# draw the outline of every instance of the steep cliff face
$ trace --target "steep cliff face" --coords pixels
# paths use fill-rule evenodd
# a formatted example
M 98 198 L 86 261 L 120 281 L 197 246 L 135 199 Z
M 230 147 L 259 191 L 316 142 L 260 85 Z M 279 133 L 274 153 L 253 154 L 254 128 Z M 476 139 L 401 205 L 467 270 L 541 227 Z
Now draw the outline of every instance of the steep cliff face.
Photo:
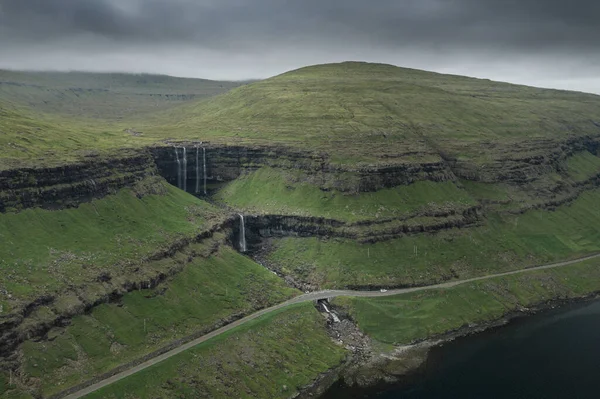
M 324 191 L 337 190 L 346 193 L 369 192 L 425 180 L 436 182 L 450 181 L 460 185 L 458 178 L 483 183 L 507 183 L 524 190 L 535 192 L 537 182 L 544 182 L 548 175 L 563 172 L 566 159 L 583 150 L 597 155 L 600 144 L 599 137 L 585 137 L 558 142 L 547 140 L 515 146 L 482 167 L 479 163 L 446 157 L 425 162 L 399 163 L 381 163 L 369 166 L 347 166 L 333 163 L 327 153 L 300 150 L 282 146 L 230 146 L 189 142 L 157 146 L 142 150 L 117 152 L 109 158 L 91 157 L 82 162 L 53 168 L 11 170 L 0 172 L 0 211 L 5 212 L 34 207 L 53 209 L 76 206 L 80 203 L 111 194 L 124 187 L 132 187 L 146 177 L 159 174 L 172 184 L 194 194 L 203 195 L 205 176 L 207 185 L 231 181 L 242 175 L 266 166 L 274 169 L 301 170 L 308 182 Z M 485 223 L 486 209 L 479 204 L 424 209 L 397 217 L 375 217 L 357 222 L 342 221 L 331 218 L 278 214 L 245 214 L 245 237 L 249 254 L 260 254 L 266 239 L 289 236 L 310 237 L 336 237 L 354 240 L 358 243 L 372 243 L 415 234 L 430 233 L 457 228 L 467 228 Z M 167 258 L 184 251 L 190 242 L 173 242 L 169 250 L 141 260 L 139 266 L 120 281 L 101 276 L 93 283 L 103 287 L 99 295 L 88 297 L 83 286 L 66 293 L 74 298 L 73 305 L 66 308 L 57 307 L 58 296 L 43 296 L 13 314 L 0 316 L 0 357 L 12 364 L 15 360 L 16 348 L 27 337 L 43 336 L 50 327 L 66 322 L 73 316 L 123 293 L 146 285 L 155 286 L 180 267 L 144 272 L 144 264 Z M 596 175 L 572 185 L 557 184 L 543 188 L 548 193 L 539 206 L 552 208 L 573 200 L 584 190 L 598 186 L 599 180 Z M 210 239 L 215 231 L 225 231 L 232 245 L 237 247 L 240 240 L 240 224 L 232 209 L 230 216 L 196 237 L 197 241 Z M 42 309 L 52 309 L 51 315 L 37 312 Z
M 534 196 L 547 199 L 549 203 L 558 201 L 573 194 L 570 186 L 554 179 L 553 175 L 565 172 L 565 161 L 576 153 L 584 151 L 596 155 L 600 146 L 600 135 L 567 138 L 563 140 L 553 139 L 520 140 L 509 144 L 491 143 L 479 152 L 475 159 L 449 155 L 453 152 L 440 149 L 439 153 L 423 154 L 410 161 L 379 161 L 373 164 L 335 164 L 327 152 L 303 151 L 279 145 L 267 146 L 248 145 L 230 146 L 185 142 L 150 148 L 161 175 L 171 183 L 191 193 L 203 192 L 204 176 L 206 168 L 206 181 L 209 186 L 234 180 L 241 175 L 265 166 L 289 170 L 303 171 L 303 182 L 311 184 L 325 191 L 336 190 L 345 193 L 374 192 L 382 189 L 411 184 L 420 181 L 438 182 L 464 180 L 488 184 L 503 183 Z M 186 148 L 185 165 L 182 149 Z
M 577 196 L 578 191 L 572 186 L 583 186 L 594 181 L 571 184 L 555 179 L 554 174 L 564 173 L 566 159 L 581 151 L 597 154 L 600 146 L 600 136 L 587 136 L 560 140 L 528 140 L 516 142 L 509 146 L 492 143 L 480 159 L 466 159 L 450 155 L 445 151 L 408 162 L 391 161 L 365 165 L 340 164 L 332 162 L 329 153 L 297 149 L 279 145 L 221 145 L 197 142 L 182 142 L 142 149 L 115 152 L 110 157 L 90 156 L 81 162 L 52 168 L 32 168 L 0 171 L 0 213 L 34 207 L 57 209 L 68 207 L 113 193 L 124 187 L 130 187 L 145 177 L 159 174 L 171 184 L 190 193 L 203 196 L 206 186 L 209 193 L 221 183 L 232 181 L 242 175 L 266 166 L 279 169 L 303 171 L 301 183 L 308 183 L 326 191 L 335 190 L 345 193 L 375 192 L 382 189 L 411 184 L 420 181 L 441 182 L 463 180 L 490 184 L 503 183 L 546 202 L 551 206 Z
M 204 181 L 204 159 L 206 163 L 206 177 L 208 185 L 234 180 L 242 174 L 266 166 L 274 168 L 302 170 L 307 173 L 309 182 L 327 191 L 335 189 L 344 192 L 371 192 L 382 189 L 424 180 L 437 181 L 455 180 L 456 178 L 445 162 L 438 157 L 431 161 L 399 163 L 390 162 L 364 166 L 333 164 L 328 153 L 307 150 L 305 151 L 283 146 L 259 146 L 255 145 L 241 146 L 225 146 L 206 143 L 183 142 L 173 144 L 169 146 L 153 147 L 151 151 L 161 175 L 170 183 L 194 194 L 198 187 L 202 188 Z
M 553 139 L 543 139 L 521 140 L 506 144 L 490 143 L 479 155 L 488 159 L 484 161 L 464 160 L 445 155 L 445 159 L 449 166 L 458 177 L 468 180 L 489 183 L 506 182 L 516 184 L 527 184 L 539 179 L 548 174 L 561 171 L 562 163 L 569 157 L 578 152 L 585 151 L 597 155 L 600 144 L 600 135 L 592 136 L 574 137 L 563 140 Z
M 407 235 L 423 233 L 433 233 L 437 231 L 448 229 L 475 226 L 484 220 L 480 205 L 459 209 L 453 209 L 440 212 L 423 212 L 401 218 L 395 218 L 371 220 L 354 223 L 348 223 L 332 219 L 283 215 L 245 215 L 245 238 L 249 252 L 258 251 L 264 239 L 270 238 L 293 237 L 314 237 L 331 238 L 336 237 L 356 240 L 359 243 L 371 243 L 389 240 Z M 240 224 L 233 229 L 233 242 L 238 243 L 240 238 Z
M 131 186 L 146 177 L 157 174 L 157 170 L 152 158 L 146 151 L 122 151 L 114 154 L 109 157 L 90 157 L 83 162 L 51 168 L 34 168 L 0 171 L 0 212 L 36 207 L 55 209 L 76 206 L 82 202 L 86 202 L 94 198 L 101 198 L 122 188 Z

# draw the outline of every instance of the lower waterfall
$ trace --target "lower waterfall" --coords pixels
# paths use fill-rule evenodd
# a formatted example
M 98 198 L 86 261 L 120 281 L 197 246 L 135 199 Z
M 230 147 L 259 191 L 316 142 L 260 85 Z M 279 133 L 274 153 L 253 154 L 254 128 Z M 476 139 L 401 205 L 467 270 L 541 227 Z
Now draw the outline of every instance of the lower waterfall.
M 239 241 L 240 251 L 245 253 L 247 249 L 246 244 L 245 231 L 245 227 L 244 218 L 242 214 L 239 214 L 240 218 L 240 236 Z

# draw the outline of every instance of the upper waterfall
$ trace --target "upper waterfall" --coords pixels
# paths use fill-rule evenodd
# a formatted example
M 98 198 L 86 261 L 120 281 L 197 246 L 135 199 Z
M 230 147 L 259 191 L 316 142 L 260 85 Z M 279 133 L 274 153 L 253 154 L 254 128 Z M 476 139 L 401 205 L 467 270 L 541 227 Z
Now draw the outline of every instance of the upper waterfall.
M 177 147 L 174 147 L 175 154 L 177 165 L 177 184 L 178 188 L 181 188 L 182 184 L 181 165 L 181 161 L 180 161 Z
M 206 148 L 202 147 L 203 153 L 203 187 L 204 195 L 207 195 L 207 186 L 206 188 L 207 180 L 206 160 Z
M 183 179 L 183 185 L 182 189 L 185 191 L 187 191 L 187 156 L 186 149 L 187 148 L 183 147 L 183 176 L 182 181 Z

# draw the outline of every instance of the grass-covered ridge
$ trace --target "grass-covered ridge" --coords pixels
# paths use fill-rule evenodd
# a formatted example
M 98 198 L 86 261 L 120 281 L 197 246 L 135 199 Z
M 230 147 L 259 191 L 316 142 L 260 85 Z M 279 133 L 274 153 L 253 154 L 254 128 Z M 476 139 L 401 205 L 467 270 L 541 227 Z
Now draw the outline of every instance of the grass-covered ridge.
M 407 216 L 423 211 L 431 211 L 447 208 L 463 208 L 476 204 L 466 191 L 461 189 L 452 181 L 440 182 L 422 181 L 406 186 L 400 186 L 375 192 L 362 193 L 353 195 L 335 190 L 325 191 L 307 182 L 308 178 L 304 173 L 264 167 L 255 172 L 240 177 L 226 186 L 216 195 L 216 199 L 234 208 L 255 214 L 276 214 L 321 217 L 350 222 L 365 220 L 396 218 Z
M 461 285 L 453 288 L 428 291 L 385 298 L 335 298 L 334 303 L 347 309 L 361 329 L 380 342 L 396 344 L 404 344 L 449 332 L 468 325 L 485 323 L 497 320 L 508 313 L 557 299 L 566 299 L 583 297 L 600 291 L 600 263 L 595 259 L 566 267 L 502 277 Z
M 251 313 L 255 310 L 281 302 L 294 295 L 296 291 L 286 286 L 283 281 L 258 264 L 228 248 L 222 248 L 219 252 L 207 259 L 198 258 L 186 266 L 183 271 L 158 287 L 127 293 L 118 303 L 98 305 L 88 314 L 75 317 L 67 328 L 54 328 L 49 334 L 50 340 L 38 342 L 28 340 L 23 345 L 25 379 L 45 396 L 58 392 L 151 352 L 173 341 L 197 332 L 210 330 L 220 320 Z
M 372 285 L 391 286 L 433 283 L 444 279 L 463 278 L 547 263 L 580 256 L 600 251 L 600 190 L 594 190 L 583 194 L 571 204 L 561 206 L 554 211 L 540 210 L 529 211 L 521 215 L 503 215 L 489 214 L 483 226 L 466 229 L 453 229 L 434 234 L 409 235 L 398 239 L 371 244 L 358 244 L 354 241 L 339 239 L 322 240 L 315 238 L 286 238 L 276 241 L 274 250 L 269 256 L 269 260 L 284 272 L 297 278 L 323 288 Z
M 507 150 L 524 141 L 600 134 L 600 96 L 588 94 L 536 88 L 401 68 L 389 65 L 349 62 L 308 67 L 239 87 L 219 96 L 189 103 L 141 116 L 133 116 L 110 122 L 70 117 L 66 119 L 50 109 L 38 109 L 34 112 L 21 102 L 7 102 L 8 95 L 0 95 L 1 156 L 30 161 L 32 155 L 61 160 L 70 154 L 55 147 L 56 139 L 75 150 L 145 145 L 167 139 L 209 141 L 213 143 L 284 144 L 313 151 L 316 147 L 329 154 L 333 162 L 348 164 L 389 164 L 440 161 L 440 153 L 479 164 L 491 162 L 496 155 L 508 156 Z M 519 151 L 537 153 L 538 147 L 527 145 Z M 179 85 L 174 90 L 179 93 L 186 90 Z
M 109 269 L 117 274 L 133 262 L 137 262 L 167 246 L 179 238 L 192 237 L 222 218 L 221 212 L 211 205 L 169 185 L 161 179 L 149 178 L 147 182 L 155 192 L 139 198 L 134 188 L 126 188 L 113 195 L 87 203 L 83 203 L 79 207 L 57 211 L 38 209 L 28 209 L 21 212 L 0 214 L 0 268 L 4 276 L 0 285 L 13 298 L 9 303 L 5 294 L 0 299 L 6 313 L 17 301 L 34 298 L 44 293 L 58 292 L 68 286 L 77 286 L 96 279 L 101 272 Z
M 559 137 L 600 133 L 600 128 L 593 123 L 600 120 L 600 96 L 588 94 L 535 88 L 395 67 L 390 65 L 359 63 L 343 63 L 307 67 L 235 89 L 223 95 L 195 104 L 187 105 L 162 115 L 165 123 L 146 129 L 154 134 L 166 134 L 184 138 L 195 133 L 209 136 L 210 140 L 223 139 L 247 141 L 267 140 L 320 148 L 329 152 L 340 162 L 403 162 L 436 158 L 438 150 L 484 163 L 491 147 L 485 143 L 490 140 L 508 144 L 525 139 Z

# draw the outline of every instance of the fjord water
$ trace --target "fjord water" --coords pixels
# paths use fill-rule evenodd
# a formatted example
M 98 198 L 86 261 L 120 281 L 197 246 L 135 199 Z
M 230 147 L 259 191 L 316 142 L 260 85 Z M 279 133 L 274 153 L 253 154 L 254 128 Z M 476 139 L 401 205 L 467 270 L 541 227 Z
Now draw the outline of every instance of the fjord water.
M 477 335 L 461 338 L 433 350 L 428 360 L 426 370 L 408 382 L 394 386 L 381 386 L 367 390 L 359 390 L 342 386 L 335 386 L 323 397 L 329 399 L 339 398 L 418 399 L 447 398 L 473 398 L 523 399 L 574 398 L 583 399 L 600 397 L 600 300 L 567 307 L 516 320 L 506 326 Z

